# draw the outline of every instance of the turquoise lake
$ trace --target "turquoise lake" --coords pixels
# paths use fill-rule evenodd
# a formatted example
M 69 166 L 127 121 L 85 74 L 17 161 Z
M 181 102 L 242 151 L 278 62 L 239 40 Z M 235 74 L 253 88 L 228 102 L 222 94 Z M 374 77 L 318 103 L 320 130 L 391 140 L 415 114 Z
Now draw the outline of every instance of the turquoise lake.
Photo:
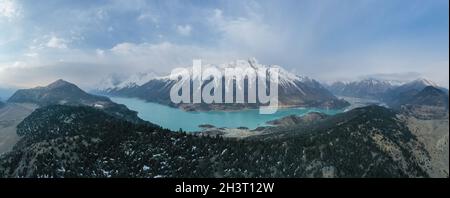
M 331 115 L 342 112 L 342 110 L 331 110 L 312 108 L 291 108 L 279 109 L 276 113 L 263 115 L 259 114 L 259 110 L 257 109 L 227 112 L 220 111 L 200 112 L 188 112 L 178 109 L 155 103 L 149 103 L 139 99 L 127 98 L 111 97 L 111 100 L 117 103 L 126 105 L 128 108 L 138 112 L 138 116 L 142 119 L 146 120 L 172 130 L 177 131 L 181 128 L 185 131 L 189 131 L 191 132 L 200 130 L 199 125 L 204 124 L 209 124 L 218 127 L 225 127 L 229 128 L 246 127 L 250 129 L 254 129 L 260 126 L 267 126 L 266 122 L 290 115 L 303 115 L 310 112 L 320 112 Z

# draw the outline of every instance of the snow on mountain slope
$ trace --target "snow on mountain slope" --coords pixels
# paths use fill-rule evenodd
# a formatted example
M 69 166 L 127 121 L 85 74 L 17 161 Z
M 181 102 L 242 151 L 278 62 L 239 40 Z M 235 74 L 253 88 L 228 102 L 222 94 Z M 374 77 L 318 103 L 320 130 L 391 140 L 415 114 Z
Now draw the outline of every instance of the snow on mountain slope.
M 150 73 L 138 73 L 133 75 L 119 83 L 116 87 L 119 88 L 124 88 L 129 87 L 140 86 L 144 84 L 157 77 L 157 74 L 153 72 L 148 72 Z
M 280 66 L 276 65 L 263 65 L 258 63 L 255 58 L 247 60 L 237 60 L 227 63 L 216 66 L 210 64 L 202 65 L 202 69 L 203 71 L 209 68 L 215 68 L 222 72 L 220 74 L 224 74 L 225 69 L 230 68 L 238 68 L 244 71 L 249 68 L 258 69 L 264 69 L 275 68 L 279 69 L 279 85 L 286 87 L 293 86 L 302 92 L 301 88 L 297 86 L 297 82 L 310 83 L 314 82 L 314 80 L 304 76 L 300 76 L 289 72 Z M 96 87 L 99 90 L 105 91 L 112 90 L 117 90 L 125 88 L 129 88 L 137 86 L 141 86 L 146 83 L 154 79 L 170 81 L 170 75 L 160 76 L 153 72 L 147 72 L 149 73 L 142 72 L 126 77 L 115 75 L 110 75 L 101 81 Z M 185 68 L 192 74 L 192 67 Z M 253 82 L 254 79 L 250 78 L 252 76 L 248 76 L 250 82 Z M 195 81 L 195 78 L 191 79 Z
M 125 88 L 129 88 L 139 86 L 141 86 L 146 83 L 153 79 L 159 78 L 158 77 L 158 75 L 154 72 L 141 72 L 129 76 L 117 74 L 113 74 L 109 75 L 101 80 L 95 87 L 96 88 L 96 92 L 107 92 L 111 90 L 116 90 Z
M 294 74 L 277 65 L 266 65 L 260 64 L 253 58 L 248 60 L 238 60 L 223 64 L 217 65 L 202 65 L 202 70 L 204 71 L 210 68 L 215 68 L 220 71 L 220 79 L 213 82 L 207 80 L 203 82 L 204 84 L 211 83 L 221 83 L 227 80 L 224 76 L 226 68 L 238 68 L 245 72 L 248 69 L 259 69 L 256 71 L 266 71 L 270 73 L 273 70 L 267 70 L 270 68 L 276 68 L 279 72 L 278 85 L 279 103 L 283 106 L 292 106 L 341 108 L 349 104 L 344 101 L 338 99 L 330 92 L 318 82 L 310 78 Z M 128 78 L 114 86 L 102 90 L 99 92 L 108 95 L 127 97 L 134 97 L 143 99 L 149 101 L 172 105 L 170 101 L 170 88 L 177 82 L 170 79 L 170 75 L 158 77 L 149 75 L 142 75 L 149 78 L 140 78 L 137 80 L 133 77 Z M 258 87 L 257 77 L 267 73 L 259 73 L 255 75 L 248 75 L 243 78 L 235 78 L 231 79 L 236 86 L 236 91 L 242 91 L 246 97 L 248 93 L 246 90 L 249 87 Z M 191 83 L 199 79 L 196 75 L 191 79 Z M 226 85 L 222 91 L 228 93 L 229 89 Z M 185 68 L 192 74 L 193 67 Z M 149 80 L 144 84 L 144 80 Z
M 398 83 L 395 83 L 388 81 L 373 79 L 365 79 L 360 81 L 346 82 L 336 82 L 329 86 L 330 91 L 335 94 L 338 95 L 350 97 L 363 98 L 378 99 L 382 97 L 385 92 L 397 86 Z

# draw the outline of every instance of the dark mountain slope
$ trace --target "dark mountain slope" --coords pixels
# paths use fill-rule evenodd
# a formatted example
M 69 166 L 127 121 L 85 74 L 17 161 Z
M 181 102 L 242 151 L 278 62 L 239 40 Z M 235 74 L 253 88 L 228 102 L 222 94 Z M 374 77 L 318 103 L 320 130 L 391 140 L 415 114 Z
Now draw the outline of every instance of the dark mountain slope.
M 410 98 L 406 98 L 403 102 L 402 100 L 402 104 L 419 105 L 435 106 L 439 106 L 448 108 L 449 104 L 449 97 L 447 93 L 446 93 L 442 90 L 432 86 L 427 86 L 429 87 L 426 87 L 421 91 L 412 97 Z
M 90 107 L 49 106 L 36 111 L 19 125 L 18 133 L 24 137 L 16 146 L 13 151 L 0 157 L 0 176 L 5 177 L 426 177 L 427 175 L 413 159 L 410 147 L 417 146 L 416 150 L 421 151 L 420 145 L 416 145 L 415 139 L 404 126 L 396 121 L 394 113 L 384 108 L 372 107 L 360 109 L 326 119 L 321 126 L 303 132 L 296 128 L 283 132 L 291 134 L 280 138 L 261 138 L 238 140 L 195 136 L 183 133 L 174 133 L 149 124 L 135 124 L 116 118 Z
M 424 149 L 422 144 L 418 142 L 416 137 L 412 134 L 404 123 L 398 119 L 394 111 L 378 106 L 369 106 L 362 108 L 358 108 L 348 112 L 320 120 L 310 125 L 305 126 L 301 124 L 285 127 L 274 128 L 272 133 L 262 136 L 251 137 L 254 139 L 268 141 L 278 139 L 283 139 L 290 140 L 296 144 L 310 145 L 311 150 L 320 153 L 313 153 L 317 158 L 319 155 L 323 163 L 333 164 L 337 165 L 337 170 L 344 170 L 366 176 L 370 177 L 396 175 L 393 170 L 405 173 L 411 173 L 421 175 L 421 171 L 417 170 L 426 168 L 422 161 L 429 161 L 429 155 Z M 355 164 L 351 165 L 342 162 L 347 160 L 354 161 Z M 378 169 L 385 166 L 393 166 L 385 170 Z M 375 174 L 370 171 L 382 171 Z
M 428 86 L 421 91 L 409 97 L 404 98 L 398 101 L 397 105 L 393 108 L 397 109 L 405 114 L 413 116 L 420 119 L 430 120 L 431 119 L 448 119 L 449 109 L 449 98 L 448 93 L 438 88 L 432 86 Z
M 419 79 L 405 84 L 401 86 L 389 90 L 385 93 L 383 97 L 383 101 L 387 103 L 390 107 L 397 108 L 404 104 L 413 97 L 427 87 L 433 87 L 440 90 L 444 92 L 449 92 L 444 88 L 440 87 L 435 83 L 431 81 L 424 79 Z

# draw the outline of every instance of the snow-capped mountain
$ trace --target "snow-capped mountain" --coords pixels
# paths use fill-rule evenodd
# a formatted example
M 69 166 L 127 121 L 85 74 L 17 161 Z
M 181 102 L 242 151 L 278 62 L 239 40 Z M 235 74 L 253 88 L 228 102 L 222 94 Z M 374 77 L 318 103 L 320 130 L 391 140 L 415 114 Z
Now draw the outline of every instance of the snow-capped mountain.
M 331 92 L 337 95 L 342 96 L 373 99 L 378 99 L 382 98 L 385 93 L 389 90 L 395 88 L 400 84 L 398 82 L 394 82 L 374 79 L 365 79 L 360 81 L 347 82 L 343 82 L 339 81 L 334 83 L 328 87 Z
M 202 65 L 203 70 L 214 67 L 221 71 L 225 71 L 226 68 L 240 68 L 244 70 L 248 68 L 260 69 L 279 68 L 279 105 L 284 106 L 318 107 L 341 108 L 349 104 L 345 101 L 338 99 L 318 82 L 313 79 L 288 72 L 280 66 L 274 65 L 266 65 L 260 64 L 254 59 L 248 60 L 238 60 L 216 66 L 214 65 Z M 171 80 L 169 75 L 166 76 L 158 77 L 153 76 L 145 83 L 140 85 L 143 81 L 138 82 L 129 80 L 118 83 L 114 86 L 101 89 L 100 93 L 113 96 L 132 97 L 143 99 L 147 101 L 160 103 L 183 108 L 189 110 L 209 110 L 213 109 L 226 110 L 259 106 L 255 104 L 213 104 L 209 105 L 203 104 L 184 104 L 176 105 L 171 103 L 170 96 L 170 90 L 176 81 Z M 244 79 L 233 79 L 236 90 L 243 91 L 247 97 L 247 87 L 259 86 L 251 84 L 256 82 L 256 76 L 248 76 Z M 226 84 L 224 76 L 221 82 Z M 221 92 L 227 92 L 226 87 Z M 189 66 L 188 70 L 192 72 Z M 190 79 L 192 81 L 197 79 Z M 208 80 L 205 84 L 210 82 Z
M 413 81 L 406 83 L 398 87 L 395 91 L 400 92 L 411 90 L 421 90 L 428 86 L 439 88 L 439 85 L 432 81 L 424 78 L 420 78 L 422 79 L 417 79 Z
M 400 105 L 403 101 L 409 99 L 407 98 L 411 98 L 423 90 L 424 88 L 429 87 L 433 87 L 448 93 L 448 90 L 439 86 L 439 85 L 432 81 L 427 79 L 421 78 L 404 84 L 393 89 L 387 91 L 384 95 L 383 100 L 391 106 L 396 106 Z
M 118 90 L 119 89 L 134 87 L 143 85 L 144 84 L 157 77 L 158 75 L 154 72 L 140 72 L 142 73 L 137 73 L 130 76 L 126 76 L 122 75 L 114 74 L 108 76 L 101 81 L 100 81 L 96 87 L 99 90 L 106 91 L 114 89 Z
M 332 84 L 327 87 L 330 91 L 336 95 L 341 96 L 372 99 L 382 101 L 386 103 L 390 106 L 396 106 L 401 101 L 413 96 L 423 90 L 424 88 L 429 86 L 437 88 L 445 92 L 449 92 L 445 88 L 439 87 L 439 85 L 430 80 L 422 78 L 409 82 L 403 83 L 399 81 L 392 81 L 382 80 L 370 78 L 365 80 L 349 82 L 345 82 L 339 81 Z

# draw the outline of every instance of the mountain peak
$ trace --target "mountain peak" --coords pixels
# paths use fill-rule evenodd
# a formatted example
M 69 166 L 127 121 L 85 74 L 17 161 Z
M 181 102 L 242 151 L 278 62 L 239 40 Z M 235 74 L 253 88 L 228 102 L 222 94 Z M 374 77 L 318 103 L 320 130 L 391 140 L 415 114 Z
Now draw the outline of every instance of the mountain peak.
M 58 80 L 48 85 L 46 88 L 52 89 L 66 86 L 75 86 L 75 85 L 62 79 L 58 79 Z
M 80 104 L 89 103 L 89 105 L 93 104 L 97 101 L 104 101 L 109 102 L 104 98 L 88 94 L 74 84 L 73 84 L 61 79 L 60 79 L 48 85 L 43 87 L 39 87 L 28 89 L 22 89 L 17 91 L 9 98 L 8 102 L 23 103 L 32 103 L 44 106 L 54 104 Z

